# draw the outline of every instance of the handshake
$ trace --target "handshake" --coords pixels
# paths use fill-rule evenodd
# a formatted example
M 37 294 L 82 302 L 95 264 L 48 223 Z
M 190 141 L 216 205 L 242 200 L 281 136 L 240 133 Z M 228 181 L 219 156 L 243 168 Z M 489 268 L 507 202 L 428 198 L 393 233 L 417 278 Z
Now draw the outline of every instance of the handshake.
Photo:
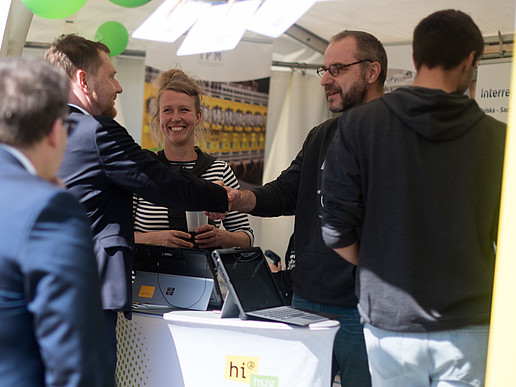
M 240 212 L 247 213 L 253 210 L 256 204 L 256 198 L 253 192 L 249 190 L 238 190 L 224 185 L 221 181 L 214 182 L 220 185 L 226 190 L 228 199 L 228 211 L 236 211 Z M 220 220 L 225 218 L 225 213 L 206 212 L 210 219 L 215 220 Z

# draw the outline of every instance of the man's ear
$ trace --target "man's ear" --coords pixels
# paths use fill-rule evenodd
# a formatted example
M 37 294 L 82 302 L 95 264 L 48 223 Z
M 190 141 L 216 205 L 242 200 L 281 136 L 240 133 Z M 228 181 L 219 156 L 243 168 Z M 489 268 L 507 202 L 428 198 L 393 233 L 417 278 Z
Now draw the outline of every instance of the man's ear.
M 412 59 L 414 66 L 414 68 L 417 70 L 418 69 L 416 61 L 414 57 L 414 55 L 412 52 Z
M 377 62 L 372 62 L 372 63 L 369 67 L 367 75 L 367 82 L 370 84 L 374 84 L 377 80 L 380 74 L 381 70 L 381 65 Z
M 478 61 L 475 59 L 476 53 L 476 51 L 472 51 L 463 61 L 463 70 L 466 71 L 473 67 L 473 68 L 477 66 L 478 65 Z
M 75 74 L 74 82 L 85 94 L 88 90 L 88 74 L 84 70 L 78 69 Z

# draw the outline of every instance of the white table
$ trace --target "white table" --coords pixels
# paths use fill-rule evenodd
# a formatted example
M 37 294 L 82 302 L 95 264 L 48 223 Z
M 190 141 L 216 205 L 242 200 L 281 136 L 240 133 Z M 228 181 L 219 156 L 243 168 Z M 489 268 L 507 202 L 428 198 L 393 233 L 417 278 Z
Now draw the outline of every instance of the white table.
M 221 386 L 240 386 L 244 385 L 274 387 L 328 387 L 331 383 L 330 378 L 333 341 L 339 325 L 333 320 L 304 327 L 296 327 L 280 323 L 235 319 L 221 319 L 219 313 L 208 311 L 173 311 L 160 316 L 134 313 L 132 322 L 119 317 L 118 334 L 118 359 L 117 378 L 119 386 L 180 387 Z

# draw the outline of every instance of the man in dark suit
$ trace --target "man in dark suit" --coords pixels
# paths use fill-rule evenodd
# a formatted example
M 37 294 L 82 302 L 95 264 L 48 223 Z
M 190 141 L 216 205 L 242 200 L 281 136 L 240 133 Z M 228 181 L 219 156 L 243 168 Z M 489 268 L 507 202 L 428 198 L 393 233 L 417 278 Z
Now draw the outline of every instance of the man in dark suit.
M 60 67 L 70 79 L 72 91 L 69 98 L 71 111 L 70 118 L 78 122 L 77 130 L 70 139 L 59 175 L 69 189 L 85 207 L 90 220 L 94 238 L 94 245 L 102 286 L 102 300 L 108 324 L 108 333 L 114 366 L 116 362 L 116 311 L 123 311 L 129 314 L 131 309 L 131 275 L 133 256 L 133 226 L 132 201 L 133 192 L 151 202 L 171 208 L 186 210 L 212 210 L 216 212 L 227 212 L 227 196 L 223 188 L 208 181 L 184 174 L 173 173 L 159 161 L 148 156 L 121 125 L 114 120 L 116 113 L 114 102 L 122 88 L 115 77 L 116 70 L 110 60 L 108 47 L 99 42 L 94 42 L 73 34 L 60 36 L 45 54 L 46 60 Z
M 2 185 L 0 196 L 0 386 L 113 386 L 113 380 L 109 373 L 100 296 L 100 287 L 88 221 L 83 209 L 74 197 L 56 184 L 55 176 L 65 151 L 67 142 L 68 110 L 66 105 L 69 88 L 68 80 L 54 68 L 41 59 L 11 59 L 0 61 L 0 180 Z

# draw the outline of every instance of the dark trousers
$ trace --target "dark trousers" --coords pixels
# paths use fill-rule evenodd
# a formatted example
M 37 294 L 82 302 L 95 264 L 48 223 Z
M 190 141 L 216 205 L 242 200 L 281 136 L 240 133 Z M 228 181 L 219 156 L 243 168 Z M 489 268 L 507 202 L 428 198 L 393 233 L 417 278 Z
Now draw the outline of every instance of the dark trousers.
M 104 310 L 105 323 L 106 331 L 106 337 L 108 348 L 107 348 L 109 356 L 108 356 L 110 363 L 110 371 L 114 379 L 115 379 L 116 366 L 117 362 L 117 341 L 116 334 L 117 316 L 117 312 L 112 310 Z
M 335 338 L 333 351 L 332 374 L 332 382 L 337 374 L 340 370 L 341 385 L 352 387 L 370 387 L 371 383 L 364 337 L 363 332 L 363 328 L 357 308 L 344 308 L 336 306 L 315 303 L 304 299 L 294 293 L 292 301 L 292 306 L 311 311 L 328 313 L 338 315 L 338 319 L 340 326 Z

